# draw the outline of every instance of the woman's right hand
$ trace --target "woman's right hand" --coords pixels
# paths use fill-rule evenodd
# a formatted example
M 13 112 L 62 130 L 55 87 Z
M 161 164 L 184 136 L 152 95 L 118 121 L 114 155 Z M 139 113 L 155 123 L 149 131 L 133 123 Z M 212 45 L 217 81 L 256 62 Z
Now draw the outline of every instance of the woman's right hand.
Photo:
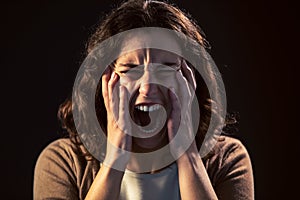
M 130 115 L 128 110 L 129 100 L 127 89 L 119 84 L 119 76 L 108 67 L 102 77 L 102 93 L 104 100 L 105 105 L 107 112 L 107 150 L 105 159 L 103 163 L 105 165 L 121 171 L 125 169 L 130 158 L 130 153 L 132 146 L 132 138 L 130 134 L 127 134 L 132 131 L 129 119 Z
M 132 143 L 132 139 L 130 135 L 125 133 L 130 133 L 131 129 L 131 126 L 128 120 L 130 116 L 128 110 L 128 93 L 125 87 L 119 85 L 119 78 L 117 74 L 112 72 L 112 68 L 107 68 L 102 77 L 102 93 L 107 112 L 107 142 L 106 155 L 104 161 L 91 186 L 86 197 L 86 200 L 95 199 L 107 199 L 111 200 L 115 199 L 119 199 L 120 188 L 124 173 L 130 158 L 130 154 Z

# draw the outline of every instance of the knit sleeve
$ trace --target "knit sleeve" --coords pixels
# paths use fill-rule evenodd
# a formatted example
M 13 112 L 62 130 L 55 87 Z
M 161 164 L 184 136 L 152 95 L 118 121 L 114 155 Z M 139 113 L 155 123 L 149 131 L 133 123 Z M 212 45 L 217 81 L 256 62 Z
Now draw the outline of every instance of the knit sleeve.
M 219 199 L 224 200 L 237 200 L 241 199 L 246 200 L 254 200 L 254 187 L 253 174 L 250 157 L 245 147 L 239 140 L 232 138 L 226 138 L 230 141 L 225 145 L 223 146 L 221 154 L 222 160 L 221 158 L 220 166 L 218 174 L 218 179 L 215 184 L 215 190 Z
M 55 199 L 70 199 L 75 200 L 79 198 L 78 192 L 78 188 L 76 182 L 76 177 L 74 173 L 74 169 L 72 159 L 67 150 L 65 150 L 69 147 L 64 147 L 63 143 L 59 140 L 50 144 L 42 151 L 37 160 L 34 173 L 34 181 L 33 194 L 34 200 Z

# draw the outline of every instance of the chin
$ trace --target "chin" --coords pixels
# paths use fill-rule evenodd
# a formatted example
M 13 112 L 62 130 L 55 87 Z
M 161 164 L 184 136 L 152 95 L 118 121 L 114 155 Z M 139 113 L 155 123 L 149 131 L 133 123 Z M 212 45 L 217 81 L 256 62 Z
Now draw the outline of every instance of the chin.
M 168 144 L 169 140 L 168 139 L 167 133 L 167 129 L 165 126 L 159 133 L 154 135 L 154 136 L 147 138 L 143 138 L 133 137 L 133 152 L 138 153 L 147 153 L 155 151 L 163 147 Z

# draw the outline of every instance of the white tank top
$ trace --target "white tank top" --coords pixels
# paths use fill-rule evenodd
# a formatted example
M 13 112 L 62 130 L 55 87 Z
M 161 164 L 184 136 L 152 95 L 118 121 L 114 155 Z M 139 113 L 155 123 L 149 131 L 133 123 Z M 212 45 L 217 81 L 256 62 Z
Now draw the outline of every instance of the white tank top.
M 166 168 L 156 173 L 152 174 L 142 174 L 131 172 L 133 171 L 126 170 L 122 181 L 120 195 L 120 200 L 180 200 L 180 192 L 179 188 L 178 175 L 177 164 L 173 162 L 173 164 Z

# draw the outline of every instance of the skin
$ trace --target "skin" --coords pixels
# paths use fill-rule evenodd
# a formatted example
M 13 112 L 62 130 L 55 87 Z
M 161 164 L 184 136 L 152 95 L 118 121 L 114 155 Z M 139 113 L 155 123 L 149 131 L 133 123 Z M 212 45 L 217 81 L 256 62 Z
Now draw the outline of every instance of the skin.
M 100 169 L 85 199 L 118 199 L 125 168 L 138 171 L 138 166 L 133 159 L 126 155 L 121 150 L 131 151 L 135 149 L 142 151 L 157 149 L 166 144 L 173 139 L 176 134 L 181 118 L 184 124 L 180 130 L 184 132 L 186 137 L 192 141 L 190 146 L 176 161 L 178 168 L 179 183 L 181 199 L 218 199 L 214 191 L 194 141 L 191 119 L 191 103 L 194 96 L 193 92 L 196 87 L 196 83 L 193 72 L 186 62 L 174 54 L 168 53 L 158 50 L 142 49 L 144 50 L 137 50 L 121 56 L 116 61 L 114 69 L 108 68 L 102 78 L 102 90 L 108 117 L 108 130 L 107 137 L 110 144 L 107 148 L 107 154 L 103 165 Z M 167 128 L 165 131 L 161 131 L 149 138 L 133 138 L 129 133 L 133 131 L 130 121 L 130 111 L 131 107 L 141 104 L 152 104 L 154 103 L 162 105 L 168 110 Z M 152 83 L 155 78 L 155 73 L 150 73 L 151 63 L 175 63 L 180 64 L 180 70 L 172 72 L 168 79 L 164 80 L 167 87 Z M 129 67 L 130 66 L 144 65 L 144 74 L 140 79 L 128 81 L 123 75 L 121 71 L 127 71 Z M 178 153 L 181 145 L 175 143 L 170 146 L 170 151 L 175 157 Z M 124 171 L 120 171 L 113 169 L 115 164 Z M 153 171 L 149 173 L 154 173 L 157 171 Z M 130 96 L 134 96 L 133 100 Z
M 127 92 L 133 96 L 129 105 L 132 111 L 136 105 L 149 105 L 158 104 L 164 107 L 169 115 L 171 109 L 168 102 L 170 101 L 168 88 L 173 87 L 178 88 L 178 83 L 176 80 L 176 71 L 171 69 L 171 67 L 180 66 L 181 62 L 181 58 L 171 53 L 160 50 L 152 50 L 147 49 L 143 50 L 139 50 L 123 55 L 116 61 L 115 70 L 120 80 L 120 85 L 126 87 Z M 152 151 L 160 148 L 168 143 L 167 136 L 167 132 L 164 128 L 162 132 L 154 132 L 152 137 L 143 138 L 143 134 L 146 134 L 138 130 L 134 130 L 139 137 L 133 137 L 133 148 L 135 151 L 142 152 Z M 143 70 L 143 75 L 134 81 L 126 77 L 126 72 L 130 73 L 130 70 L 135 68 L 139 68 Z M 162 71 L 159 71 L 160 67 L 154 64 L 161 63 L 167 66 L 170 66 L 170 70 L 166 72 L 169 75 L 161 78 L 165 79 L 161 81 L 157 80 L 159 76 L 157 75 Z M 148 84 L 156 81 L 160 82 L 164 86 L 157 84 Z M 159 115 L 154 117 L 159 118 Z M 131 119 L 125 119 L 129 121 Z

